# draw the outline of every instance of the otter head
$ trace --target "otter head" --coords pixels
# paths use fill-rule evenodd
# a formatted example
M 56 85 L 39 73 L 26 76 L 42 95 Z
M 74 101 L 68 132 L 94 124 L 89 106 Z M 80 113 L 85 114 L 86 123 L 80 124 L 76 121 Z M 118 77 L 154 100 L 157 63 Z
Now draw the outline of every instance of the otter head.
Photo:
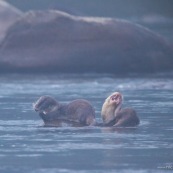
M 119 107 L 117 106 L 122 105 L 123 99 L 122 94 L 118 92 L 115 92 L 109 96 L 106 100 L 107 100 L 108 104 L 115 106 L 113 107 Z
M 50 96 L 42 96 L 36 101 L 37 102 L 33 104 L 33 107 L 36 112 L 42 113 L 46 115 L 51 112 L 55 110 L 56 108 L 57 110 L 58 105 L 59 105 L 57 101 L 53 98 Z
M 122 94 L 118 92 L 115 92 L 109 96 L 105 101 L 102 107 L 101 116 L 103 120 L 103 121 L 105 124 L 109 124 L 111 121 L 115 120 L 116 115 L 117 113 L 121 108 L 123 100 L 123 98 Z

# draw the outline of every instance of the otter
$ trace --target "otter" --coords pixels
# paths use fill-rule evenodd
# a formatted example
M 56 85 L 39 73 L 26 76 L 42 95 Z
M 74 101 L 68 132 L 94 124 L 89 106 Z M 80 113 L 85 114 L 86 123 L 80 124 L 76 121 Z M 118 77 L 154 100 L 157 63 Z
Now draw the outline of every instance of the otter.
M 135 110 L 131 108 L 126 108 L 122 109 L 123 98 L 122 94 L 118 92 L 115 92 L 109 96 L 105 101 L 102 107 L 101 114 L 101 115 L 103 122 L 104 126 L 124 127 L 133 127 L 138 125 L 140 121 L 137 115 Z
M 41 96 L 33 105 L 34 110 L 39 113 L 39 115 L 42 119 L 44 123 L 44 126 L 60 126 L 60 127 L 65 125 L 76 126 L 91 126 L 96 124 L 95 115 L 95 111 L 92 105 L 86 100 L 82 99 L 78 99 L 71 102 L 67 104 L 61 104 L 52 97 L 50 96 Z

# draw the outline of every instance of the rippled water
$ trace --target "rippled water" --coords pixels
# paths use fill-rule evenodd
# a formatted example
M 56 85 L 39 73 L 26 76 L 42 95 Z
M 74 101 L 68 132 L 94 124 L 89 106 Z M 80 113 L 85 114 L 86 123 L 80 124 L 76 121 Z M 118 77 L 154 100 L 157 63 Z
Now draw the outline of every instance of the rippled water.
M 65 173 L 108 172 L 112 173 L 116 172 L 123 173 L 136 172 L 134 173 L 159 172 L 165 172 L 173 170 L 173 84 L 172 75 L 169 76 L 165 74 L 160 76 L 128 77 L 121 77 L 106 75 L 10 75 L 0 75 L 0 107 L 1 111 L 0 116 L 0 172 L 5 173 L 48 173 L 53 173 L 60 172 Z M 79 98 L 84 98 L 89 100 L 95 107 L 98 121 L 101 121 L 100 114 L 101 107 L 104 100 L 108 95 L 115 91 L 121 91 L 124 95 L 124 106 L 130 106 L 135 108 L 141 120 L 141 123 L 138 128 L 121 128 L 81 127 L 76 128 L 72 127 L 50 128 L 41 127 L 42 122 L 38 115 L 32 109 L 32 103 L 42 95 L 51 95 L 62 102 L 67 102 Z

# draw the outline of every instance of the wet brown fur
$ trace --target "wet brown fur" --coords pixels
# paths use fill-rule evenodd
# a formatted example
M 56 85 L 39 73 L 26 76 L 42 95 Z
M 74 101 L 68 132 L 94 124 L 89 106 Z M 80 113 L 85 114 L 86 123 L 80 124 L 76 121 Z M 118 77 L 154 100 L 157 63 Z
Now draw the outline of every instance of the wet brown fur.
M 73 126 L 85 126 L 94 125 L 96 124 L 95 115 L 95 111 L 91 104 L 86 100 L 82 99 L 78 99 L 71 102 L 67 104 L 61 104 L 55 100 L 55 99 L 50 96 L 43 96 L 38 99 L 38 100 L 33 106 L 36 112 L 39 112 L 40 117 L 43 119 L 45 127 L 46 126 L 62 126 L 66 125 Z
M 103 120 L 104 125 L 106 126 L 123 127 L 133 127 L 138 125 L 139 123 L 140 122 L 135 110 L 131 108 L 126 108 L 122 109 L 121 107 L 122 107 L 123 98 L 121 93 L 117 92 L 111 94 L 105 101 L 102 107 L 101 115 Z

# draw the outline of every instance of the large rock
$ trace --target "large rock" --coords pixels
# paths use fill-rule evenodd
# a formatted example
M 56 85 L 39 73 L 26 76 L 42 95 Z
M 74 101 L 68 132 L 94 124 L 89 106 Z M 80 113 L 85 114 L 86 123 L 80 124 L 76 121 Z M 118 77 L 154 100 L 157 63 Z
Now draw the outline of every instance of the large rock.
M 47 72 L 51 71 L 55 72 L 93 72 L 116 73 L 141 72 L 158 72 L 162 71 L 173 70 L 173 49 L 165 39 L 142 26 L 136 25 L 127 21 L 107 18 L 93 18 L 73 16 L 59 11 L 42 11 L 32 12 L 26 14 L 12 26 L 4 40 L 0 52 L 0 70 L 3 71 Z
M 0 30 L 0 42 L 2 41 L 6 34 L 6 32 L 11 25 L 15 23 L 14 22 L 22 15 L 22 12 L 9 4 L 4 1 L 1 0 L 0 3 L 0 27 L 1 25 Z

